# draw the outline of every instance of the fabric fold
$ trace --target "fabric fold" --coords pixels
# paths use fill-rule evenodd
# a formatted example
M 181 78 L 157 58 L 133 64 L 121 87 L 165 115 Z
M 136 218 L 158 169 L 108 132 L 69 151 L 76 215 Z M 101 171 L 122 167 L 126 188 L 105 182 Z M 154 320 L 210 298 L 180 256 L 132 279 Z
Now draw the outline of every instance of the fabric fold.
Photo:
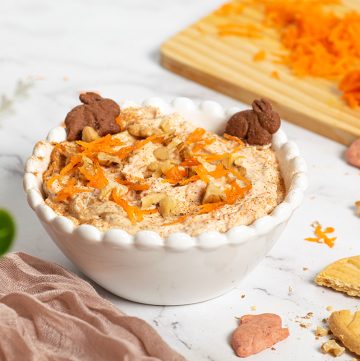
M 186 361 L 183 357 L 169 347 L 152 327 L 141 319 L 125 315 L 108 301 L 99 296 L 93 287 L 88 283 L 62 267 L 23 253 L 13 253 L 0 258 L 0 360 L 13 361 L 71 360 L 76 361 L 114 360 L 119 361 Z

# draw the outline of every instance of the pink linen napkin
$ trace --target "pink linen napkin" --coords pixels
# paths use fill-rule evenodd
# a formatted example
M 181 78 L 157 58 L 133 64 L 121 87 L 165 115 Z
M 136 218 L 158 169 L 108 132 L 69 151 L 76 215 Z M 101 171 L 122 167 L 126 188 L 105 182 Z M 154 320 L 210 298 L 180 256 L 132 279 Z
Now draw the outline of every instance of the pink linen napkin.
M 58 265 L 47 262 L 23 253 L 13 253 L 0 258 L 0 360 L 13 361 L 37 361 L 50 360 L 63 361 L 67 360 L 76 361 L 184 361 L 183 357 L 170 348 L 150 325 L 138 318 L 125 315 L 109 302 L 99 296 L 91 285 Z

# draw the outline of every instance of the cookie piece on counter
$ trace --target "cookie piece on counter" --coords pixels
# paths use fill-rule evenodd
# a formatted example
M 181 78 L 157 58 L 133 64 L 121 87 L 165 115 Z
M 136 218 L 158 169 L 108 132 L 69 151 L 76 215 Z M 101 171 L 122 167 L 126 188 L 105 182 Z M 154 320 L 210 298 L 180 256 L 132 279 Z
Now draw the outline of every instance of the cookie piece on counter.
M 316 276 L 315 281 L 318 285 L 329 287 L 334 289 L 345 293 L 351 296 L 355 296 L 360 297 L 360 255 L 352 257 L 341 259 L 329 265 Z
M 289 332 L 287 328 L 282 328 L 282 322 L 279 315 L 266 313 L 265 314 L 253 315 L 245 315 L 240 318 L 240 324 L 233 334 L 231 342 L 233 348 L 238 357 L 246 357 L 260 352 L 287 338 L 289 336 Z
M 354 166 L 360 168 L 360 138 L 356 140 L 349 146 L 349 147 L 346 152 L 345 155 L 346 160 L 349 164 Z
M 334 336 L 338 338 L 343 344 L 346 348 L 358 355 L 360 355 L 360 311 L 353 313 L 348 310 L 343 310 L 339 311 L 336 311 L 331 314 L 328 321 L 329 327 Z

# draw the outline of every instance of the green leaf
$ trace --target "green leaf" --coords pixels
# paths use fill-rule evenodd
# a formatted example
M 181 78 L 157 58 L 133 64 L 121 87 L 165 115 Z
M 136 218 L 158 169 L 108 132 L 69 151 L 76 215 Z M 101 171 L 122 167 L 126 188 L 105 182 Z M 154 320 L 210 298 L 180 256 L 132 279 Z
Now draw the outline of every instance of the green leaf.
M 0 209 L 0 255 L 4 254 L 8 251 L 11 246 L 15 236 L 15 232 L 16 228 L 15 223 L 12 216 L 5 210 L 4 209 Z

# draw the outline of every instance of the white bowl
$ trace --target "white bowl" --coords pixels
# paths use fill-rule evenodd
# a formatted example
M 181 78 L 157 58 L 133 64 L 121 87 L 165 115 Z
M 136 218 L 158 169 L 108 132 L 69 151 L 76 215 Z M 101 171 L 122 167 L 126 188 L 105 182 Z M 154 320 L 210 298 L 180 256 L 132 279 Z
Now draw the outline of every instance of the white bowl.
M 103 287 L 117 295 L 136 302 L 158 305 L 177 305 L 201 302 L 218 296 L 232 289 L 262 260 L 272 247 L 295 210 L 301 203 L 307 186 L 306 165 L 295 144 L 288 140 L 283 131 L 279 130 L 273 137 L 273 148 L 279 161 L 287 192 L 285 200 L 275 208 L 271 214 L 258 219 L 252 225 L 232 227 L 227 233 L 213 232 L 205 232 L 193 238 L 185 233 L 174 233 L 164 239 L 154 231 L 140 231 L 133 236 L 120 229 L 113 229 L 103 232 L 91 225 L 76 226 L 71 220 L 57 214 L 45 204 L 42 189 L 42 175 L 48 165 L 52 147 L 51 142 L 59 142 L 66 139 L 65 128 L 59 127 L 50 131 L 46 141 L 39 142 L 35 147 L 32 155 L 28 160 L 25 167 L 24 186 L 29 204 L 35 212 L 46 230 L 65 255 L 85 274 Z M 177 98 L 170 104 L 159 98 L 150 98 L 142 104 L 157 106 L 165 113 L 176 111 L 198 125 L 213 131 L 223 131 L 226 119 L 240 109 L 232 108 L 226 111 L 216 102 L 206 101 L 197 106 L 192 100 L 185 98 Z M 120 106 L 125 107 L 135 104 L 124 101 Z

